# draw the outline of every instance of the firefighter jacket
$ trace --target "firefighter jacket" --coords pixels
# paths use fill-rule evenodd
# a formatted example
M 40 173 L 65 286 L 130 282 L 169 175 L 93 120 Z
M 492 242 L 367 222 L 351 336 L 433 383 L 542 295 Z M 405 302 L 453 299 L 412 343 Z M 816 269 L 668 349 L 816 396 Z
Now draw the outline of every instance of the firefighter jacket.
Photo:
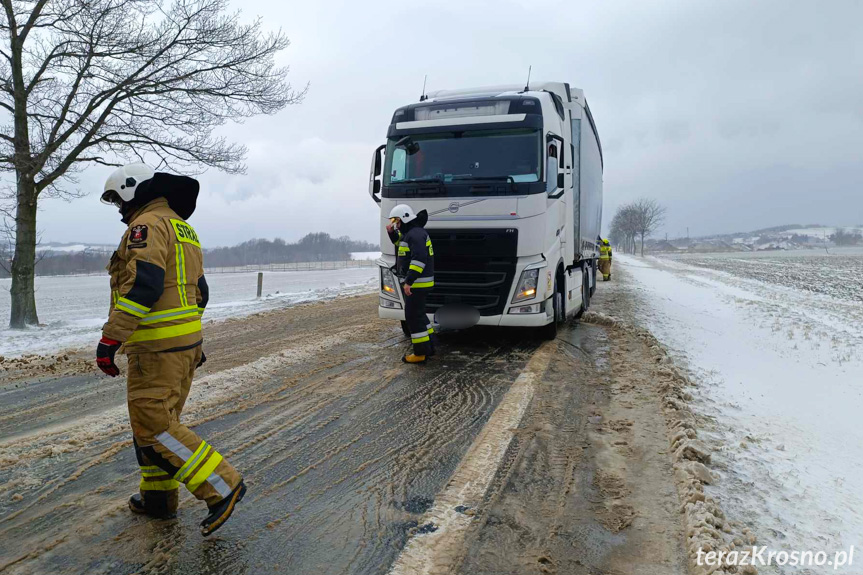
M 600 255 L 599 259 L 603 260 L 607 259 L 608 260 L 612 260 L 612 249 L 610 245 L 604 245 L 604 244 L 600 246 Z
M 208 300 L 208 288 L 203 272 L 203 255 L 199 239 L 193 228 L 177 215 L 165 198 L 158 198 L 141 207 L 129 220 L 129 226 L 108 266 L 112 296 L 109 319 L 103 327 L 103 336 L 124 343 L 124 353 L 172 351 L 194 347 L 202 342 L 201 317 Z
M 387 232 L 397 249 L 396 271 L 399 277 L 404 278 L 404 283 L 408 285 L 413 289 L 432 288 L 434 284 L 434 253 L 432 243 L 428 234 L 422 226 L 427 217 L 419 217 L 426 212 L 422 210 L 415 221 L 402 225 L 402 229 Z

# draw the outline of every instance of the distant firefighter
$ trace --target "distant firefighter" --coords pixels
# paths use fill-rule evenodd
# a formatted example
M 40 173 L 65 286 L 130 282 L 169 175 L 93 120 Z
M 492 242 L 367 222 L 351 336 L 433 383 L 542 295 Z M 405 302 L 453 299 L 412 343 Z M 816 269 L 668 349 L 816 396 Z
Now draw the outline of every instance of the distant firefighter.
M 133 512 L 163 519 L 176 517 L 180 482 L 198 499 L 207 502 L 209 513 L 200 526 L 205 537 L 222 526 L 247 491 L 241 476 L 217 450 L 179 421 L 196 370 L 206 359 L 202 351 L 201 317 L 208 300 L 208 288 L 203 271 L 203 253 L 198 235 L 185 220 L 194 212 L 199 189 L 196 179 L 157 172 L 140 162 L 119 168 L 108 178 L 101 201 L 115 205 L 128 227 L 108 266 L 112 292 L 110 314 L 96 352 L 98 368 L 114 378 L 120 373 L 113 359 L 120 347 L 128 357 L 127 399 L 135 452 L 141 471 L 140 492 L 130 497 L 129 506 Z
M 612 250 L 608 239 L 602 239 L 600 245 L 599 269 L 603 275 L 603 280 L 608 282 L 611 278 Z

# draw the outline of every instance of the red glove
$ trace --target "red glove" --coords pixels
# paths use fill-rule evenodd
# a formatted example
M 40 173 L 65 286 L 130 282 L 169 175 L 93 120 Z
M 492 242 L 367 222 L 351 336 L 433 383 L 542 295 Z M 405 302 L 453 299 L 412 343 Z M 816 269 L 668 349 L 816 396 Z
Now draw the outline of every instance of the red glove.
M 99 342 L 96 352 L 96 363 L 100 370 L 109 376 L 114 377 L 120 374 L 119 368 L 116 365 L 114 360 L 116 352 L 120 348 L 121 343 L 103 336 Z

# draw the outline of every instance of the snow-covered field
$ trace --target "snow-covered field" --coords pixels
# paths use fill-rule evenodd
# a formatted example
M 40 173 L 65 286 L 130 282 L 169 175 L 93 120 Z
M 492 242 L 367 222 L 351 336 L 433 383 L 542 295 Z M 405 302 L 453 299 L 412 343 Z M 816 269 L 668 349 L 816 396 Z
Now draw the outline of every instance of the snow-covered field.
M 39 319 L 45 326 L 22 331 L 0 330 L 0 355 L 19 355 L 29 353 L 52 352 L 62 348 L 91 344 L 95 345 L 101 327 L 107 317 L 110 295 L 108 280 L 106 276 L 80 276 L 36 277 L 36 296 Z M 263 296 L 260 300 L 256 299 L 257 272 L 213 274 L 207 276 L 210 292 L 210 300 L 204 321 L 249 314 L 279 307 L 337 296 L 368 292 L 375 289 L 377 278 L 377 268 L 366 267 L 352 269 L 264 273 Z M 0 325 L 7 325 L 10 310 L 9 279 L 0 279 Z
M 381 257 L 382 253 L 379 251 L 373 251 L 371 252 L 351 252 L 351 260 L 375 260 Z
M 775 551 L 826 551 L 829 556 L 852 545 L 863 552 L 863 287 L 860 283 L 863 254 L 815 255 L 810 251 L 803 254 L 765 254 L 742 258 L 737 254 L 668 259 L 615 256 L 615 264 L 634 278 L 636 318 L 670 349 L 676 361 L 688 367 L 697 383 L 694 408 L 707 420 L 702 431 L 719 450 L 714 456 L 714 465 L 723 476 L 712 488 L 731 517 L 750 525 L 762 544 Z M 764 567 L 762 573 L 813 573 L 842 572 L 826 566 L 812 569 Z M 862 557 L 855 557 L 855 568 L 844 572 L 860 573 Z

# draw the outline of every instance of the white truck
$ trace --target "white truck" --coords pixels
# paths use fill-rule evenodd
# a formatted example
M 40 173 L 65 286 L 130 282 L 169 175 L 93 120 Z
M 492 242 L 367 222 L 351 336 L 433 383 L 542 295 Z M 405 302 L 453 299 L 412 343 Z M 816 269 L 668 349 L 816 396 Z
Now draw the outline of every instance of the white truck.
M 421 97 L 420 101 L 397 109 L 388 128 L 387 142 L 374 152 L 368 192 L 380 206 L 381 252 L 379 317 L 404 321 L 404 297 L 394 274 L 395 250 L 384 228 L 390 211 L 396 204 L 407 203 L 417 212 L 424 209 L 430 214 L 426 228 L 432 240 L 435 257 L 435 286 L 426 303 L 430 317 L 440 320 L 448 309 L 471 310 L 472 325 L 539 327 L 549 339 L 555 337 L 559 323 L 586 310 L 595 287 L 602 208 L 603 156 L 597 130 L 582 90 L 571 88 L 568 83 L 544 82 L 523 86 L 503 86 L 433 92 Z

